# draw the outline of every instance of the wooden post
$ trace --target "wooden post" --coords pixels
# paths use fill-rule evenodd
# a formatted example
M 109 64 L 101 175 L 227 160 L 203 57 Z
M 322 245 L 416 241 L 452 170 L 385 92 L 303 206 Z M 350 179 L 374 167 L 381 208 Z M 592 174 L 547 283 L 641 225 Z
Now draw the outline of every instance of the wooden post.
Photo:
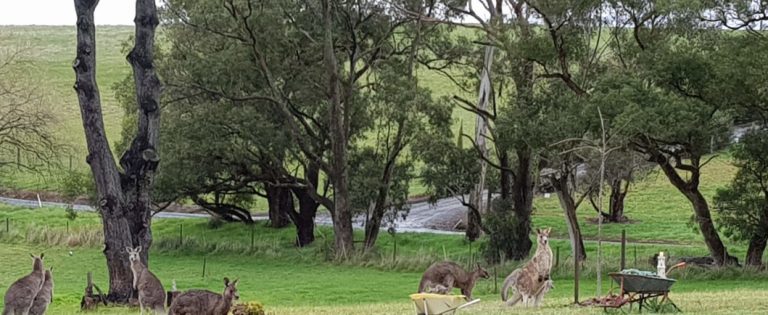
M 69 221 L 66 221 L 66 231 L 68 235 L 69 233 Z
M 558 268 L 559 264 L 560 251 L 560 247 L 558 245 L 556 248 L 555 264 L 555 268 Z
M 20 152 L 20 148 L 18 146 L 17 149 L 17 153 L 16 157 L 17 169 L 21 170 L 21 164 L 20 160 L 21 160 Z
M 579 261 L 578 257 L 580 257 L 579 247 L 575 245 L 574 267 L 574 304 L 579 304 L 579 286 L 580 270 Z
M 204 255 L 203 264 L 202 278 L 205 278 L 206 270 L 206 258 Z
M 473 260 L 472 245 L 473 242 L 471 240 L 469 243 L 469 269 L 471 269 L 473 264 Z
M 621 241 L 620 271 L 625 269 L 626 265 L 626 230 L 622 228 Z
M 637 268 L 637 245 L 634 245 L 634 250 L 633 248 L 634 256 L 634 267 Z
M 396 234 L 392 234 L 393 238 L 393 253 L 392 260 L 393 264 L 395 263 L 397 255 L 397 243 Z
M 251 239 L 250 248 L 252 252 L 254 250 L 255 242 L 255 227 L 254 229 L 255 224 L 251 224 Z
M 494 294 L 498 293 L 498 289 L 497 282 L 498 279 L 497 268 L 495 264 L 493 268 L 494 290 Z
M 9 223 L 10 221 L 9 217 L 6 217 L 6 233 L 9 233 L 9 225 L 10 227 Z
M 183 245 L 183 224 L 179 224 L 179 247 L 182 247 Z
M 72 171 L 73 167 L 73 159 L 71 155 L 69 157 L 69 170 Z

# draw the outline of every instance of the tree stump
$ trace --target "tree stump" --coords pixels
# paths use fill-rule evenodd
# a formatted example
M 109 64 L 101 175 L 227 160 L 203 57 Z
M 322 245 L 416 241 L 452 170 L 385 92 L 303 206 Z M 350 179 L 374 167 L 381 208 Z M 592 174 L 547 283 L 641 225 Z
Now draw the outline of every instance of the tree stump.
M 92 273 L 88 271 L 87 276 L 87 285 L 85 289 L 85 294 L 81 300 L 81 310 L 95 310 L 98 306 L 98 304 L 103 303 L 106 307 L 107 303 L 106 297 L 97 285 L 94 284 L 92 280 Z M 98 294 L 94 295 L 94 288 Z

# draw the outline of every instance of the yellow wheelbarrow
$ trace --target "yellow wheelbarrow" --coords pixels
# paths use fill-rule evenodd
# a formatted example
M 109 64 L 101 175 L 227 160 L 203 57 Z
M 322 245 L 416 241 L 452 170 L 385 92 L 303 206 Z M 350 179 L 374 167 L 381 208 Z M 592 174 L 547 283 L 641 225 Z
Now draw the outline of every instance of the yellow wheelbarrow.
M 462 295 L 447 295 L 428 293 L 418 293 L 416 294 L 411 294 L 410 297 L 414 304 L 417 315 L 428 315 L 451 314 L 455 314 L 458 310 L 480 302 L 480 299 L 476 299 L 468 302 L 466 296 Z

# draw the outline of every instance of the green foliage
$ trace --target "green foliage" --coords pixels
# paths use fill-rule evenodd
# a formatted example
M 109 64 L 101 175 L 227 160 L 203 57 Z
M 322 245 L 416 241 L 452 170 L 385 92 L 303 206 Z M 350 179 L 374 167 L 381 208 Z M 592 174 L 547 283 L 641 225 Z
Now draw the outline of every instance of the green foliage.
M 735 177 L 727 187 L 718 190 L 715 199 L 715 207 L 719 214 L 717 220 L 725 235 L 737 241 L 749 241 L 753 236 L 764 234 L 768 227 L 768 180 L 768 134 L 767 130 L 759 130 L 746 134 L 739 144 L 734 145 L 733 156 L 739 169 Z

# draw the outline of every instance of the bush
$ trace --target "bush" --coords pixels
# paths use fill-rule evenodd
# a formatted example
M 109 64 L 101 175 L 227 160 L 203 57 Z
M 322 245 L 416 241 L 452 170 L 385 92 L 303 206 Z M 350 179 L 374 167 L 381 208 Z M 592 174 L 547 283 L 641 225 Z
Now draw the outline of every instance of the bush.
M 232 310 L 232 315 L 265 315 L 264 307 L 261 303 L 257 302 L 249 302 L 235 305 Z

